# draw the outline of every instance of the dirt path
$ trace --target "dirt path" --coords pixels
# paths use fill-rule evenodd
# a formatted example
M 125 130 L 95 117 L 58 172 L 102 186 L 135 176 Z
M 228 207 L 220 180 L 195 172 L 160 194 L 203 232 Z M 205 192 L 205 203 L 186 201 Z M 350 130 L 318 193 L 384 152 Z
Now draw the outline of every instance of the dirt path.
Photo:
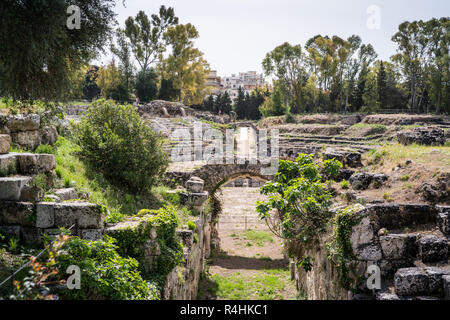
M 257 219 L 257 214 L 255 210 L 255 202 L 264 199 L 257 188 L 223 188 L 223 211 L 219 221 L 219 235 L 221 239 L 221 245 L 222 253 L 211 260 L 206 277 L 201 282 L 199 292 L 199 299 L 203 300 L 212 299 L 240 299 L 244 300 L 263 299 L 295 299 L 296 295 L 295 285 L 290 279 L 287 263 L 284 258 L 280 240 L 270 232 L 265 224 Z

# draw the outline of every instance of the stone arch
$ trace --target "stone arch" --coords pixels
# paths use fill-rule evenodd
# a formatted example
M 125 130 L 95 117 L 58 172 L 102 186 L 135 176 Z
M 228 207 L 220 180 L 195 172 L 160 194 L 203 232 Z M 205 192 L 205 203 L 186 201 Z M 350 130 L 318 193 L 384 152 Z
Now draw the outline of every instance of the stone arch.
M 204 182 L 204 190 L 209 193 L 210 201 L 212 201 L 213 211 L 211 215 L 210 226 L 210 244 L 212 254 L 220 252 L 220 239 L 217 226 L 222 207 L 221 200 L 217 197 L 216 192 L 220 187 L 228 182 L 241 178 L 256 178 L 267 181 L 274 179 L 272 175 L 265 175 L 261 173 L 263 166 L 259 161 L 255 164 L 251 164 L 248 160 L 243 164 L 213 164 L 205 165 L 200 168 L 193 171 L 188 177 L 200 177 Z

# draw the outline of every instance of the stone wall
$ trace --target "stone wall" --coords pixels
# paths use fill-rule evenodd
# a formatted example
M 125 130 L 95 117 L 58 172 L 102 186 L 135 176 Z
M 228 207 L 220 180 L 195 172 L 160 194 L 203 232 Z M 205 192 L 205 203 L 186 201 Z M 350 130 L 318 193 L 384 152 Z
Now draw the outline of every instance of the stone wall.
M 41 120 L 39 115 L 35 114 L 22 114 L 20 115 L 9 115 L 11 116 L 0 115 L 0 134 L 5 134 L 10 135 L 12 142 L 21 148 L 34 150 L 39 144 L 54 144 L 58 137 L 58 133 L 55 127 L 51 125 L 47 126 L 41 126 Z
M 339 283 L 339 271 L 337 265 L 331 262 L 328 256 L 327 245 L 332 238 L 332 231 L 331 226 L 327 233 L 321 236 L 318 242 L 301 251 L 303 256 L 310 256 L 314 259 L 312 270 L 308 272 L 296 267 L 296 259 L 291 262 L 292 277 L 296 279 L 298 289 L 304 291 L 309 299 L 368 299 L 389 300 L 442 299 L 446 297 L 449 285 L 448 280 L 450 273 L 449 255 L 450 207 L 415 204 L 382 204 L 363 207 L 354 215 L 358 218 L 358 222 L 351 230 L 350 241 L 354 258 L 345 265 L 349 271 L 349 275 L 352 291 L 344 289 Z M 377 265 L 381 272 L 381 289 L 373 292 L 367 289 L 366 281 L 368 265 Z

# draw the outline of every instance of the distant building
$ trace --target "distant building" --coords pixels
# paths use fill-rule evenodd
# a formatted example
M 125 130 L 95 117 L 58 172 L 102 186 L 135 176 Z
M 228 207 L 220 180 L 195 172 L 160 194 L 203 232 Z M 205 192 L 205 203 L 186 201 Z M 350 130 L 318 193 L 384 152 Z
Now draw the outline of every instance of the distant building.
M 206 81 L 206 86 L 208 86 L 212 87 L 212 91 L 211 94 L 216 95 L 218 95 L 221 91 L 221 78 L 217 75 L 217 71 L 213 70 L 209 72 L 209 74 Z
M 234 73 L 230 76 L 220 77 L 217 75 L 217 71 L 211 71 L 207 79 L 206 85 L 212 87 L 212 94 L 216 95 L 227 92 L 232 100 L 237 99 L 239 87 L 243 89 L 245 93 L 249 93 L 256 88 L 261 87 L 267 84 L 262 74 L 259 74 L 255 71 L 250 71 L 238 74 L 237 77 Z

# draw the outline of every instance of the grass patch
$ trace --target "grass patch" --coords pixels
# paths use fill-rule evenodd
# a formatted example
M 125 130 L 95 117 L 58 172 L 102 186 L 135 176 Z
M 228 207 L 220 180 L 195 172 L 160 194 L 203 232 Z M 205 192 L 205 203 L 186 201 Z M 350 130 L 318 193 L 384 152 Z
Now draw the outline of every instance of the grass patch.
M 287 286 L 290 279 L 290 275 L 288 271 L 283 269 L 267 269 L 263 271 L 257 272 L 249 276 L 240 274 L 239 272 L 226 276 L 214 274 L 209 277 L 217 285 L 214 286 L 215 292 L 211 292 L 219 298 L 229 300 L 280 300 L 284 298 L 283 293 Z
M 245 246 L 249 247 L 255 245 L 259 247 L 263 247 L 264 246 L 268 243 L 272 243 L 275 241 L 274 240 L 271 233 L 266 231 L 260 231 L 254 230 L 248 229 L 250 230 L 246 230 L 241 233 L 234 233 L 230 235 L 234 240 L 244 240 L 246 241 Z

